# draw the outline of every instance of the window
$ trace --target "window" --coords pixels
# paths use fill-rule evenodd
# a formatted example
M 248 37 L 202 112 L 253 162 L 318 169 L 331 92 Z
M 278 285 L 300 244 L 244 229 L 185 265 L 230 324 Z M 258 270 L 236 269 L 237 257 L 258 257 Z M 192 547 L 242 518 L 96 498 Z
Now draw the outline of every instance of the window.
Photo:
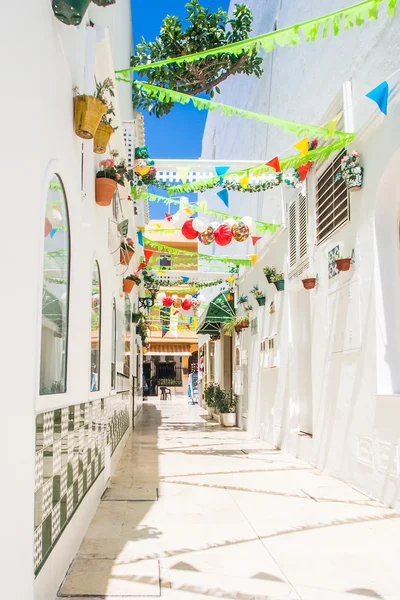
M 113 299 L 112 316 L 112 332 L 111 355 L 111 389 L 115 389 L 116 385 L 116 351 L 117 329 L 116 304 L 116 303 Z
M 261 368 L 274 368 L 278 366 L 277 340 L 277 336 L 275 335 L 265 339 L 261 343 Z
M 46 212 L 44 226 L 44 249 L 43 272 L 41 338 L 40 377 L 39 393 L 42 395 L 66 392 L 68 315 L 69 287 L 70 257 L 70 246 L 68 213 L 65 193 L 62 182 L 56 174 L 50 179 L 46 202 Z
M 92 276 L 91 317 L 91 367 L 90 390 L 92 392 L 99 390 L 100 380 L 100 369 L 101 323 L 101 282 L 98 262 L 96 260 L 93 265 Z
M 130 300 L 128 296 L 125 296 L 124 301 L 124 334 L 123 338 L 124 350 L 124 355 L 123 374 L 129 378 L 130 372 L 130 366 L 131 344 L 131 316 L 132 312 Z
M 295 196 L 291 201 L 288 208 L 289 247 L 289 272 L 296 271 L 294 275 L 299 274 L 297 271 L 302 272 L 302 267 L 307 268 L 308 264 L 308 226 L 307 203 L 307 190 L 305 182 L 300 192 L 296 192 Z
M 172 259 L 171 255 L 167 254 L 161 254 L 159 258 L 159 267 L 164 270 L 166 270 L 172 266 Z
M 338 179 L 337 176 L 340 172 L 341 160 L 346 151 L 344 149 L 331 163 L 318 178 L 316 192 L 316 229 L 317 243 L 321 242 L 331 235 L 338 228 L 345 223 L 349 221 L 350 216 L 349 203 L 349 195 L 346 184 L 342 178 Z

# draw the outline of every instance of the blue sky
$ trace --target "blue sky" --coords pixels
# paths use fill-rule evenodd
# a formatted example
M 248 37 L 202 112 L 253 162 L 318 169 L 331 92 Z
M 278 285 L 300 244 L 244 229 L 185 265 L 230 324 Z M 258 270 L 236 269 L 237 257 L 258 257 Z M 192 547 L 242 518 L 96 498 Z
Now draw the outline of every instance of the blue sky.
M 156 117 L 145 114 L 145 131 L 146 143 L 153 158 L 199 158 L 201 151 L 202 136 L 207 115 L 207 111 L 199 111 L 191 105 L 176 105 L 170 113 L 158 119 Z M 152 41 L 156 38 L 166 14 L 176 15 L 183 20 L 187 12 L 185 0 L 171 0 L 166 1 L 154 0 L 144 11 L 142 3 L 132 0 L 133 37 L 134 44 L 140 42 L 141 35 L 148 41 Z M 227 11 L 229 0 L 203 0 L 202 4 L 210 8 L 214 11 L 221 7 Z M 166 208 L 162 203 L 151 203 L 150 210 L 150 218 L 163 218 Z

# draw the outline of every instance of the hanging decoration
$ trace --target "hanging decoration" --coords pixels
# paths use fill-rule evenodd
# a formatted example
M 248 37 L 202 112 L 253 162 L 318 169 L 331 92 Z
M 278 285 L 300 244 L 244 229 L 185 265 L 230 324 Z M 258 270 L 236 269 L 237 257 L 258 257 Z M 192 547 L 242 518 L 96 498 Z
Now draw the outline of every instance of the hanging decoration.
M 149 63 L 115 71 L 127 78 L 130 72 L 160 68 L 170 64 L 179 64 L 183 62 L 189 63 L 208 56 L 217 56 L 228 52 L 237 56 L 241 55 L 244 50 L 248 53 L 257 52 L 262 48 L 266 53 L 271 52 L 277 47 L 299 45 L 302 41 L 301 33 L 305 42 L 316 41 L 320 35 L 324 40 L 331 29 L 334 36 L 338 35 L 342 29 L 346 30 L 354 26 L 361 26 L 367 21 L 372 21 L 377 19 L 379 15 L 379 7 L 383 0 L 366 0 L 318 17 L 279 30 L 273 31 L 250 38 L 215 48 L 210 48 L 197 53 L 172 57 L 153 63 Z M 388 16 L 395 16 L 397 0 L 386 0 Z
M 276 156 L 265 164 L 270 167 L 274 169 L 277 173 L 280 173 L 282 170 L 280 166 L 279 158 Z M 303 154 L 299 155 L 302 157 L 306 155 Z M 307 150 L 306 154 L 308 153 L 308 147 Z
M 228 190 L 226 189 L 222 189 L 221 191 L 217 192 L 217 196 L 221 199 L 226 206 L 229 207 L 229 197 Z
M 233 233 L 233 229 L 231 225 L 225 223 L 216 228 L 215 233 L 215 241 L 217 245 L 221 246 L 225 246 L 229 244 L 232 240 Z
M 261 239 L 262 239 L 262 236 L 251 236 L 252 241 L 253 245 L 254 247 L 256 243 Z
M 222 177 L 228 171 L 230 167 L 228 166 L 216 166 L 215 169 L 217 176 L 221 177 L 220 178 L 220 184 L 221 184 L 223 180 Z
M 191 256 L 195 255 L 199 258 L 207 262 L 211 261 L 215 261 L 225 263 L 231 263 L 235 265 L 251 265 L 251 260 L 247 259 L 243 259 L 234 257 L 224 256 L 214 256 L 206 254 L 199 253 L 196 251 L 192 251 L 180 249 L 175 248 L 168 245 L 153 241 L 148 238 L 144 237 L 145 244 L 150 247 L 162 252 L 166 252 L 172 255 L 184 255 Z
M 258 254 L 250 254 L 249 256 L 252 262 L 253 265 L 256 261 L 258 256 Z
M 246 240 L 249 237 L 250 233 L 249 227 L 242 221 L 238 221 L 233 227 L 232 229 L 232 233 L 233 239 L 234 239 L 238 242 L 242 242 Z
M 157 180 L 157 170 L 154 165 L 154 161 L 150 159 L 149 151 L 146 145 L 142 147 L 135 147 L 135 156 L 134 169 L 136 176 L 136 186 L 140 187 L 145 186 L 156 184 Z
M 207 218 L 205 217 L 201 217 L 201 216 L 193 219 L 192 225 L 193 229 L 199 233 L 201 233 L 206 230 L 209 226 L 210 224 Z
M 188 219 L 183 225 L 181 230 L 184 237 L 190 240 L 194 240 L 198 236 L 198 232 L 193 228 L 193 221 L 192 219 Z
M 188 220 L 189 216 L 186 211 L 187 210 L 181 209 L 174 214 L 170 220 L 172 224 L 176 226 L 177 227 L 182 227 L 185 223 Z
M 192 302 L 191 298 L 185 298 L 182 302 L 182 309 L 187 311 L 191 309 L 192 307 Z
M 174 298 L 165 296 L 162 301 L 163 306 L 166 307 L 171 307 L 173 303 L 173 299 Z
M 148 249 L 145 249 L 144 252 L 145 261 L 147 264 L 152 256 L 153 256 L 154 252 Z
M 44 237 L 48 237 L 50 234 L 52 230 L 52 225 L 50 221 L 46 216 L 45 218 L 44 236 Z
M 300 181 L 303 182 L 306 178 L 309 170 L 313 163 L 311 162 L 313 161 L 309 161 L 304 165 L 300 165 L 297 169 L 299 176 Z
M 204 245 L 208 245 L 212 244 L 215 240 L 215 233 L 214 229 L 211 225 L 209 226 L 208 226 L 206 230 L 199 235 L 198 236 L 198 241 Z
M 368 93 L 367 92 L 366 97 L 374 101 L 378 106 L 381 112 L 385 115 L 387 115 L 387 111 L 388 99 L 389 90 L 387 81 L 384 81 L 379 85 Z
M 294 148 L 298 149 L 300 152 L 300 156 L 303 157 L 308 154 L 309 146 L 308 137 L 306 137 L 295 144 L 294 143 Z

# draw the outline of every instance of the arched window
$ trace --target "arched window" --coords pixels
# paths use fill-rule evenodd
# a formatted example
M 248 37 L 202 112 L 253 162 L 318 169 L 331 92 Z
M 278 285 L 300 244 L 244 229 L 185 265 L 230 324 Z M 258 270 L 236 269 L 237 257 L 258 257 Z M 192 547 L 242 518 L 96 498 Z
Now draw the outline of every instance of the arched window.
M 117 341 L 116 343 L 117 337 L 117 326 L 116 303 L 114 298 L 112 309 L 112 332 L 111 355 L 111 389 L 115 389 L 116 385 L 116 359 L 117 361 L 116 355 Z
M 100 382 L 100 368 L 101 334 L 101 284 L 99 266 L 96 260 L 93 265 L 92 276 L 91 313 L 91 367 L 90 390 L 91 392 L 99 390 Z
M 46 202 L 46 209 L 44 225 L 44 244 L 41 337 L 40 380 L 39 394 L 43 395 L 66 392 L 67 362 L 68 311 L 69 293 L 70 249 L 68 211 L 64 188 L 61 180 L 56 174 L 50 179 Z

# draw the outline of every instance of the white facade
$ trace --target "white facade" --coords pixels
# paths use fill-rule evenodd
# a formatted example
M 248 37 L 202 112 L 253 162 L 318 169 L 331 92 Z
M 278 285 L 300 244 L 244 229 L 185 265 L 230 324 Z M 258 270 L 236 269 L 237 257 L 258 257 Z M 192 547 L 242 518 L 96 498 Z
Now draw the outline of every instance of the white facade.
M 398 102 L 400 14 L 388 19 L 382 5 L 379 20 L 313 43 L 281 48 L 265 56 L 263 78 L 236 76 L 222 86 L 221 101 L 231 105 L 306 123 L 322 124 L 344 108 L 344 130 L 357 132 L 351 149 L 359 150 L 364 171 L 364 183 L 361 191 L 350 194 L 350 219 L 317 245 L 316 241 L 316 181 L 330 161 L 312 167 L 306 183 L 307 223 L 302 227 L 297 214 L 297 229 L 303 227 L 307 235 L 301 258 L 290 265 L 289 246 L 289 209 L 301 190 L 280 187 L 258 194 L 230 193 L 230 213 L 238 215 L 250 215 L 261 220 L 284 224 L 277 234 L 258 244 L 255 250 L 250 242 L 229 246 L 240 255 L 258 252 L 258 261 L 252 268 L 242 269 L 236 296 L 248 295 L 253 308 L 253 332 L 250 328 L 239 335 L 235 383 L 241 391 L 239 421 L 250 433 L 289 451 L 390 505 L 399 508 L 400 466 L 398 453 L 400 409 L 400 269 L 399 224 L 400 198 L 396 175 L 400 165 L 400 111 Z M 203 157 L 219 159 L 262 159 L 266 162 L 298 141 L 275 127 L 237 117 L 225 118 L 209 113 L 203 140 Z M 272 30 L 275 23 L 279 29 L 338 9 L 348 4 L 342 0 L 294 3 L 287 0 L 266 3 L 256 0 L 249 0 L 254 16 L 254 36 Z M 364 95 L 387 78 L 390 91 L 388 116 L 384 117 Z M 277 292 L 273 284 L 268 284 L 262 270 L 267 264 L 285 272 L 285 291 Z M 330 276 L 329 259 L 334 253 L 354 258 L 350 271 Z M 256 284 L 267 293 L 266 307 L 259 307 L 249 290 Z M 317 288 L 304 291 L 301 280 L 305 272 L 318 277 Z M 210 206 L 223 212 L 223 206 L 213 190 L 205 194 Z M 226 254 L 226 248 L 219 249 L 214 245 L 211 251 Z M 271 301 L 276 311 L 270 315 Z
M 115 207 L 104 208 L 95 204 L 95 175 L 99 160 L 108 156 L 93 154 L 93 141 L 76 137 L 73 126 L 73 87 L 78 86 L 81 93 L 93 94 L 96 80 L 101 81 L 129 63 L 132 42 L 130 0 L 119 0 L 115 6 L 103 9 L 92 4 L 80 27 L 66 26 L 54 17 L 50 2 L 23 2 L 4 2 L 0 8 L 3 93 L 0 100 L 3 117 L 1 158 L 3 183 L 0 244 L 3 290 L 0 303 L 1 363 L 4 444 L 1 525 L 3 539 L 8 541 L 2 556 L 2 578 L 4 595 L 10 598 L 52 600 L 77 550 L 141 406 L 141 366 L 136 355 L 138 337 L 131 331 L 131 368 L 128 376 L 117 375 L 114 390 L 111 383 L 112 339 L 112 307 L 115 300 L 117 316 L 117 371 L 122 373 L 125 354 L 123 319 L 126 307 L 122 286 L 124 270 L 113 247 L 115 240 Z M 61 394 L 39 395 L 43 269 L 43 227 L 49 181 L 56 173 L 64 185 L 69 215 L 70 255 L 69 313 L 67 359 L 67 391 Z M 75 423 L 83 418 L 83 442 L 90 449 L 92 441 L 91 424 L 99 441 L 99 457 L 91 472 L 87 462 L 94 452 L 82 458 L 85 477 L 76 461 L 80 481 L 76 485 L 77 501 L 73 497 L 65 528 L 58 534 L 64 508 L 57 504 L 57 461 L 62 459 L 61 493 L 67 484 L 64 451 L 55 428 L 55 415 L 62 414 L 62 433 L 68 432 L 68 414 L 73 417 L 75 409 Z M 101 283 L 101 334 L 100 386 L 97 392 L 89 392 L 90 369 L 92 270 L 95 259 L 99 264 Z M 122 158 L 125 154 L 122 122 L 133 120 L 129 86 L 117 84 L 115 100 L 117 130 L 110 141 L 110 148 L 117 148 Z M 35 420 L 42 415 L 49 428 L 44 433 L 50 445 L 51 468 L 36 463 L 36 487 L 35 482 Z M 118 220 L 129 219 L 129 235 L 136 239 L 136 223 L 128 189 L 119 187 Z M 58 505 L 58 513 L 53 515 L 47 560 L 37 561 L 42 535 L 38 526 Z M 34 491 L 51 478 L 53 482 L 53 501 L 44 509 Z M 131 310 L 137 312 L 137 294 L 131 293 Z M 40 571 L 34 579 L 34 554 L 36 567 L 41 561 Z M 133 416 L 132 387 L 135 387 L 135 407 Z M 101 411 L 102 429 L 96 415 L 96 410 Z M 96 419 L 100 430 L 94 430 Z

